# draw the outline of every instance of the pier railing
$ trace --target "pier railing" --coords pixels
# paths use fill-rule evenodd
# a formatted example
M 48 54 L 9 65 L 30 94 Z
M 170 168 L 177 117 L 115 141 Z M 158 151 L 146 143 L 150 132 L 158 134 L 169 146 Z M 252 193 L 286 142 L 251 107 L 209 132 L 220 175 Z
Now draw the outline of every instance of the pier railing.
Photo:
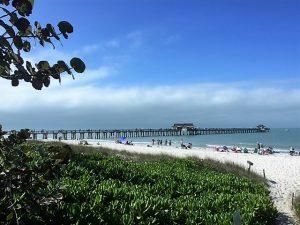
M 257 127 L 255 128 L 192 128 L 184 130 L 185 129 L 162 129 L 164 128 L 156 129 L 114 129 L 110 130 L 92 129 L 83 129 L 57 130 L 30 130 L 30 137 L 35 140 L 38 139 L 46 139 L 50 138 L 55 139 L 62 139 L 66 140 L 69 139 L 73 140 L 80 139 L 114 139 L 122 137 L 148 137 L 171 136 L 196 135 L 226 134 L 251 133 L 260 133 L 269 132 L 270 128 L 262 127 Z

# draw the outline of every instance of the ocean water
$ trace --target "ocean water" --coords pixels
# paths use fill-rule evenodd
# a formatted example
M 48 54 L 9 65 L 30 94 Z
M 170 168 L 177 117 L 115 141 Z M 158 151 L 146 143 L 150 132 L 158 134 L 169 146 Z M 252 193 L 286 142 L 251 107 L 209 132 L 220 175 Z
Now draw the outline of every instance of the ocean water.
M 156 144 L 158 140 L 163 140 L 163 145 L 165 142 L 165 140 L 171 140 L 172 144 L 179 147 L 180 143 L 181 138 L 185 144 L 192 143 L 194 147 L 217 147 L 225 145 L 229 147 L 235 146 L 244 147 L 251 149 L 257 148 L 257 143 L 262 143 L 264 147 L 270 146 L 276 151 L 281 152 L 285 152 L 289 151 L 292 146 L 296 151 L 300 151 L 300 128 L 292 128 L 288 129 L 282 128 L 273 128 L 268 132 L 264 133 L 230 134 L 203 135 L 189 136 L 167 136 L 155 137 L 133 138 L 127 138 L 127 140 L 131 140 L 136 144 L 152 144 L 152 139 L 154 139 Z

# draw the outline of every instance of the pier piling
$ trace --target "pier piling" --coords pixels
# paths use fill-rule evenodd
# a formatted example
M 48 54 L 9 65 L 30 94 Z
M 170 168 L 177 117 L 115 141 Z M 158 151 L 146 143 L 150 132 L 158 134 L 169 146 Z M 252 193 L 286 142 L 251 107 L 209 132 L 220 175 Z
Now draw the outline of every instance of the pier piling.
M 240 133 L 244 134 L 249 133 L 260 133 L 269 132 L 271 128 L 267 128 L 262 125 L 260 125 L 254 128 L 195 128 L 193 127 L 185 129 L 179 128 L 172 128 L 162 129 L 164 128 L 156 129 L 118 129 L 110 130 L 90 129 L 84 130 L 80 129 L 76 130 L 30 130 L 31 138 L 35 140 L 38 139 L 46 139 L 50 138 L 57 139 L 59 137 L 66 140 L 69 139 L 73 140 L 80 139 L 114 139 L 122 137 L 134 138 L 135 137 L 161 137 L 168 136 L 201 135 L 224 134 L 235 134 Z

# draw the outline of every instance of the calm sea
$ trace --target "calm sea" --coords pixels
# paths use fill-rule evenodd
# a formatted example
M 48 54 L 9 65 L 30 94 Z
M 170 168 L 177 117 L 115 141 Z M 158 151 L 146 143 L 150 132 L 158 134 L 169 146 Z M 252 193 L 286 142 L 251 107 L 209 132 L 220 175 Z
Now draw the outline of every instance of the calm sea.
M 186 136 L 179 136 L 157 137 L 153 137 L 155 140 L 155 144 L 157 139 L 163 140 L 163 144 L 166 139 L 171 141 L 173 145 L 178 146 L 180 145 L 180 141 L 182 138 L 184 143 L 192 143 L 194 147 L 210 147 L 223 146 L 225 145 L 229 147 L 234 146 L 246 147 L 252 149 L 253 149 L 257 146 L 257 142 L 262 143 L 266 147 L 271 146 L 275 151 L 284 152 L 289 151 L 290 147 L 293 147 L 295 150 L 300 151 L 300 128 L 292 128 L 288 129 L 282 128 L 274 128 L 269 131 L 271 132 L 261 133 L 237 134 L 230 134 L 208 135 Z M 152 137 L 148 137 L 146 138 L 127 138 L 132 141 L 137 144 L 152 144 Z

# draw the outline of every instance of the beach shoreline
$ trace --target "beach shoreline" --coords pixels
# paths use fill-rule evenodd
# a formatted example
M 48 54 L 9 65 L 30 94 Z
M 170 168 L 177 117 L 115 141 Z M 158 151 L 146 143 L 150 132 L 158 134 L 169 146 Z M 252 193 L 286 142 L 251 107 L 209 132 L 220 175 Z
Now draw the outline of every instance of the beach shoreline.
M 286 153 L 278 153 L 266 155 L 260 155 L 256 153 L 247 153 L 223 152 L 217 151 L 213 148 L 194 147 L 191 149 L 182 149 L 177 146 L 162 146 L 147 144 L 141 144 L 127 145 L 105 140 L 96 141 L 86 140 L 88 146 L 108 148 L 109 149 L 119 151 L 125 151 L 133 153 L 162 155 L 161 154 L 182 158 L 189 157 L 196 157 L 202 159 L 211 159 L 222 162 L 230 162 L 248 168 L 248 161 L 252 162 L 251 170 L 263 176 L 264 172 L 268 183 L 271 198 L 279 212 L 280 216 L 278 224 L 297 224 L 292 222 L 293 218 L 295 218 L 295 213 L 292 209 L 292 199 L 293 193 L 295 196 L 300 194 L 300 178 L 299 174 L 300 170 L 300 156 L 291 156 Z M 81 142 L 77 140 L 62 140 L 63 143 L 77 145 Z

